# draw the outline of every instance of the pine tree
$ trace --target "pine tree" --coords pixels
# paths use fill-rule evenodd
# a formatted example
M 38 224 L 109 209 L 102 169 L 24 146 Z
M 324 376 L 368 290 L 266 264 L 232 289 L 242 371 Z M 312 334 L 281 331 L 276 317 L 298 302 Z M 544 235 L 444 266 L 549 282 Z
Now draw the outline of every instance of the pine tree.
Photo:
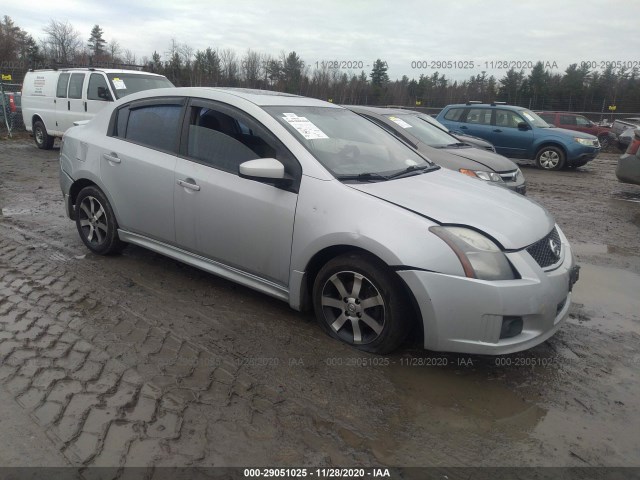
M 104 54 L 105 50 L 106 42 L 103 37 L 103 30 L 97 24 L 92 28 L 90 37 L 87 44 L 91 52 L 94 57 L 98 57 Z

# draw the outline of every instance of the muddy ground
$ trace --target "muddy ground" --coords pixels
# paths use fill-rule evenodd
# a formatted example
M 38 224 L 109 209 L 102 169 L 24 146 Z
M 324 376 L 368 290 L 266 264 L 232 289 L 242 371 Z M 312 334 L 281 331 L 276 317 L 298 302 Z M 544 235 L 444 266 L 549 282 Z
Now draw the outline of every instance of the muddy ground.
M 0 141 L 0 376 L 6 396 L 13 399 L 2 408 L 33 423 L 24 432 L 34 430 L 62 456 L 57 464 L 123 466 L 639 466 L 640 462 L 639 370 L 640 364 L 640 186 L 618 184 L 614 172 L 617 155 L 607 154 L 574 171 L 547 172 L 523 165 L 529 196 L 549 208 L 575 248 L 582 267 L 569 320 L 551 340 L 527 352 L 500 357 L 429 353 L 409 344 L 388 358 L 361 354 L 323 335 L 310 314 L 296 313 L 283 303 L 137 247 L 129 246 L 121 256 L 103 258 L 89 253 L 78 237 L 74 224 L 64 217 L 58 178 L 57 151 L 38 151 L 28 138 Z M 46 464 L 46 456 L 0 458 L 2 464 Z

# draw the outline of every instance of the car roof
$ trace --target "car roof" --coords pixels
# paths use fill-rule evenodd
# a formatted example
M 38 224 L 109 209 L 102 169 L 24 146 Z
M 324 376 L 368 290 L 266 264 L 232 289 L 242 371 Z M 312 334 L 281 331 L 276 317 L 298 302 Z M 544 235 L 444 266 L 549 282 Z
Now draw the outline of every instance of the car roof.
M 261 107 L 266 106 L 289 106 L 324 107 L 341 109 L 342 107 L 331 103 L 316 99 L 285 93 L 266 90 L 250 89 L 227 87 L 176 87 L 142 91 L 123 98 L 124 99 L 136 100 L 150 97 L 165 96 L 182 96 L 218 99 L 220 93 L 243 99 Z
M 513 105 L 502 104 L 472 103 L 466 103 L 464 104 L 452 104 L 445 107 L 447 109 L 452 107 L 461 108 L 479 108 L 477 107 L 486 108 L 499 108 L 522 111 L 524 110 L 528 110 L 527 108 Z
M 43 69 L 33 70 L 32 73 L 49 72 L 83 72 L 92 71 L 101 72 L 109 74 L 113 73 L 124 74 L 144 75 L 163 76 L 159 74 L 151 72 L 137 70 L 117 69 L 104 68 L 92 67 L 79 67 L 77 68 L 70 68 L 48 69 Z

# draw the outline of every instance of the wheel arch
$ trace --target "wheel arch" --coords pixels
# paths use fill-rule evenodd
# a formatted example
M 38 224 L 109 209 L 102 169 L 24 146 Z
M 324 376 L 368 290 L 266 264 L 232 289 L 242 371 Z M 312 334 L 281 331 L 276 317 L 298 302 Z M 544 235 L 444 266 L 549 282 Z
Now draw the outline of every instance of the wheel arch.
M 560 149 L 563 153 L 565 157 L 565 161 L 568 161 L 568 152 L 566 148 L 562 143 L 551 140 L 546 140 L 537 145 L 534 151 L 534 158 L 536 158 L 542 149 L 546 147 L 555 147 Z

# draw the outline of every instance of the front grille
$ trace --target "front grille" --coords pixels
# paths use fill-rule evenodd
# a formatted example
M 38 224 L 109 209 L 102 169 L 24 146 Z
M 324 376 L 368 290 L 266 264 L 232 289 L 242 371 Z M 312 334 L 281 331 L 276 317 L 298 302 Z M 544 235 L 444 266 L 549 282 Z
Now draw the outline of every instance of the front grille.
M 527 251 L 542 268 L 545 268 L 558 262 L 561 257 L 561 244 L 560 238 L 556 228 L 554 227 L 550 233 L 542 239 L 526 249 Z M 556 252 L 560 252 L 557 255 L 552 248 L 552 243 L 557 246 Z

